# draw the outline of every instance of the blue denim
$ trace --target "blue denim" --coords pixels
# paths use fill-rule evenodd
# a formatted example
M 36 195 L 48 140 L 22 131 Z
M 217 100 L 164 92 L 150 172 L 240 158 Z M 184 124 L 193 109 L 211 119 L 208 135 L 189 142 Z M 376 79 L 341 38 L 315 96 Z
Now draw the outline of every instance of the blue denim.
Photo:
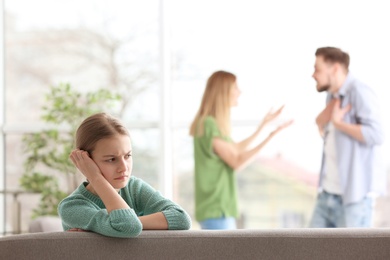
M 236 222 L 235 218 L 231 217 L 223 217 L 219 218 L 207 219 L 206 220 L 199 222 L 202 229 L 218 229 L 225 230 L 232 229 L 236 229 Z
M 372 223 L 373 203 L 373 198 L 365 196 L 361 201 L 344 205 L 341 195 L 331 194 L 323 190 L 318 196 L 311 221 L 308 227 L 315 228 L 325 228 L 356 227 L 370 227 Z

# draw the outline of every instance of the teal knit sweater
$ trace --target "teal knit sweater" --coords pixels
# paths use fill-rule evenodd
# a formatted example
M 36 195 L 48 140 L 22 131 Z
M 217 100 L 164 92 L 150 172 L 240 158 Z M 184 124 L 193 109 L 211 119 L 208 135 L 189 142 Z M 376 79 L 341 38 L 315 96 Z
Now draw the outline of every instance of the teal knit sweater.
M 120 195 L 126 202 L 131 209 L 122 209 L 114 210 L 108 213 L 101 199 L 86 189 L 86 182 L 82 184 L 71 194 L 59 203 L 58 209 L 59 215 L 62 220 L 62 224 L 65 231 L 73 228 L 77 228 L 94 232 L 107 236 L 116 237 L 136 237 L 142 232 L 142 224 L 138 217 L 162 211 L 168 223 L 168 229 L 173 230 L 183 230 L 190 229 L 191 225 L 191 220 L 188 214 L 177 204 L 165 198 L 157 191 L 148 184 L 142 180 L 132 176 L 129 181 L 128 185 L 119 191 Z

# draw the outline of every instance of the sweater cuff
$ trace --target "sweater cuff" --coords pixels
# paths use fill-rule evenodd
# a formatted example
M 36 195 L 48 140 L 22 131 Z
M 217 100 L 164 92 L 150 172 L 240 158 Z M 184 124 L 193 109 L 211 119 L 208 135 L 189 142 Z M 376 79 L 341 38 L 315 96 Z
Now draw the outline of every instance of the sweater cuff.
M 171 230 L 187 230 L 191 228 L 191 221 L 189 216 L 183 211 L 176 209 L 170 209 L 162 212 L 164 215 L 168 223 L 168 229 Z

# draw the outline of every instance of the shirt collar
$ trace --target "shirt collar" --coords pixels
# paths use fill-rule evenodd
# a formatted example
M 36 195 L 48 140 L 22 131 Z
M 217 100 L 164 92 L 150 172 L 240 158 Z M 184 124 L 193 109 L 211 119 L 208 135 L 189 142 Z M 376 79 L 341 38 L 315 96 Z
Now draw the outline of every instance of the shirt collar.
M 349 89 L 351 85 L 351 83 L 353 80 L 353 76 L 352 74 L 348 72 L 347 76 L 343 84 L 337 93 L 338 96 L 345 96 Z

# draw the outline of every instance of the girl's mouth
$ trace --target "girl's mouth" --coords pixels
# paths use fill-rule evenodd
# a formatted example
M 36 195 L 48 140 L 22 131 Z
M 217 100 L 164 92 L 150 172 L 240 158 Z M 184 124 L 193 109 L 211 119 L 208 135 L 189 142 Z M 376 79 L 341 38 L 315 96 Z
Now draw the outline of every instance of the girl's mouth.
M 117 180 L 123 181 L 121 180 L 125 180 L 129 177 L 126 175 L 121 176 L 114 179 Z

